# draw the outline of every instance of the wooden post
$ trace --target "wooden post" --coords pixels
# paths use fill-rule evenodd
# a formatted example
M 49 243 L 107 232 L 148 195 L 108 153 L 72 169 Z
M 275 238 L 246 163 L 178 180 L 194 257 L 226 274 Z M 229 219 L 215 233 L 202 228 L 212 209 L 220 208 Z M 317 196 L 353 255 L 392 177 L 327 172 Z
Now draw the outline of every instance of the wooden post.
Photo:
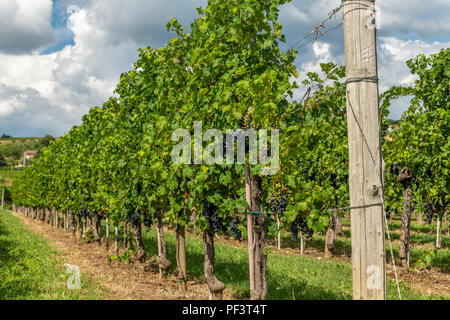
M 276 217 L 277 223 L 277 246 L 279 252 L 281 249 L 281 224 L 280 217 L 277 213 Z
M 105 245 L 108 252 L 109 249 L 109 244 L 110 232 L 109 217 L 106 217 L 105 223 L 106 227 L 105 236 Z
M 251 214 L 247 214 L 248 247 L 249 263 L 250 292 L 253 292 L 255 289 L 255 272 L 254 261 L 255 253 L 253 224 L 254 226 L 254 216 Z M 250 211 L 252 207 L 251 192 L 250 169 L 248 164 L 246 162 L 245 167 L 245 180 L 246 194 L 246 198 L 248 205 Z
M 441 218 L 438 214 L 437 219 L 436 236 L 436 248 L 439 249 L 441 248 L 441 232 L 442 228 L 441 223 Z
M 449 207 L 445 208 L 444 215 L 445 228 L 444 231 L 447 236 L 449 235 L 449 218 L 448 216 L 449 212 L 449 208 L 447 208 Z
M 4 207 L 4 200 L 5 188 L 2 188 L 1 204 L 1 208 L 3 211 Z
M 381 300 L 386 299 L 385 238 L 382 202 L 383 192 L 383 176 L 381 147 L 378 81 L 376 43 L 376 36 L 374 0 L 342 0 L 346 64 L 347 92 L 347 108 L 349 151 L 349 167 L 350 201 L 352 207 L 364 207 L 351 210 L 352 257 L 353 281 L 353 296 L 355 300 Z
M 300 255 L 304 256 L 305 242 L 305 237 L 303 233 L 304 232 L 300 232 Z

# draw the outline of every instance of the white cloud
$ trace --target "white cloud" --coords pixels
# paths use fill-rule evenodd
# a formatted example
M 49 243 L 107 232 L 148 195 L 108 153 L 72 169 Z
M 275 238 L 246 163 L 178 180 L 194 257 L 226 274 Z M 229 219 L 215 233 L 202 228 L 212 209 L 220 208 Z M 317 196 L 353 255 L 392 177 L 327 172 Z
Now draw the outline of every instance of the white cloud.
M 69 25 L 74 35 L 74 45 L 69 45 L 54 53 L 40 56 L 37 51 L 19 56 L 8 53 L 0 53 L 0 85 L 3 89 L 0 93 L 0 131 L 6 131 L 15 135 L 23 135 L 27 132 L 32 135 L 49 133 L 60 136 L 74 125 L 79 124 L 81 118 L 91 107 L 102 104 L 112 95 L 122 73 L 130 70 L 138 57 L 138 47 L 145 47 L 152 43 L 157 47 L 170 37 L 165 28 L 166 23 L 174 16 L 181 15 L 186 25 L 196 14 L 195 8 L 207 3 L 202 0 L 191 0 L 181 3 L 176 0 L 167 0 L 163 6 L 160 1 L 144 1 L 134 0 L 128 1 L 111 0 L 107 1 L 78 1 L 81 10 L 73 13 L 69 19 Z M 59 14 L 66 12 L 63 6 L 71 3 L 64 1 L 55 3 Z M 29 40 L 19 37 L 20 42 Z M 38 0 L 42 6 L 46 1 Z M 35 130 L 34 134 L 29 130 Z
M 42 47 L 50 44 L 54 42 L 56 38 L 51 26 L 50 22 L 52 10 L 52 0 L 35 0 L 31 1 L 17 0 L 2 0 L 0 3 L 0 52 L 19 54 L 29 53 Z
M 287 4 L 281 8 L 280 13 L 283 17 L 288 17 L 294 20 L 307 23 L 311 22 L 307 14 L 299 9 L 291 3 Z
M 414 77 L 410 72 L 405 62 L 415 57 L 419 54 L 423 54 L 428 55 L 439 52 L 441 49 L 450 47 L 450 42 L 427 42 L 419 40 L 401 40 L 394 37 L 380 37 L 379 52 L 379 70 L 381 82 L 381 91 L 384 91 L 390 87 L 396 85 L 412 85 L 414 82 Z
M 387 1 L 377 1 L 377 5 L 380 9 L 381 21 L 381 26 L 383 34 L 392 35 L 404 35 L 409 36 L 415 34 L 418 36 L 426 38 L 432 38 L 436 36 L 449 36 L 444 34 L 446 30 L 450 30 L 450 1 L 446 0 L 408 0 L 407 3 L 403 0 L 391 0 Z
M 409 86 L 413 85 L 416 78 L 411 74 L 409 69 L 406 64 L 406 61 L 416 57 L 419 54 L 423 54 L 428 55 L 439 52 L 441 49 L 450 47 L 450 42 L 428 42 L 417 40 L 401 40 L 394 37 L 381 37 L 379 46 L 378 63 L 380 83 L 380 92 L 383 92 L 393 86 Z M 404 111 L 409 107 L 410 98 L 403 98 L 396 101 L 392 104 L 390 117 L 394 119 L 399 119 Z
M 195 7 L 206 6 L 206 0 L 167 0 L 163 2 L 155 0 L 114 0 L 102 1 L 80 0 L 58 0 L 53 8 L 61 15 L 65 14 L 67 5 L 76 4 L 82 9 L 70 17 L 75 44 L 48 55 L 39 55 L 37 50 L 52 43 L 54 36 L 50 23 L 52 0 L 0 0 L 0 91 L 0 130 L 15 135 L 42 135 L 46 133 L 61 135 L 80 122 L 81 118 L 92 106 L 100 105 L 112 95 L 121 73 L 130 70 L 137 57 L 137 47 L 158 47 L 167 42 L 170 36 L 165 29 L 166 22 L 173 17 L 180 17 L 180 21 L 187 27 L 196 15 Z M 448 24 L 449 1 L 430 0 L 426 6 L 423 1 L 410 0 L 407 5 L 397 0 L 380 2 L 383 14 L 381 36 L 379 40 L 379 55 L 380 87 L 382 92 L 393 85 L 411 84 L 413 80 L 405 64 L 406 60 L 420 53 L 428 54 L 449 46 L 450 42 L 436 42 L 427 37 L 445 36 L 442 31 Z M 297 41 L 327 16 L 330 11 L 339 5 L 339 0 L 306 0 L 289 3 L 281 8 L 280 16 L 290 45 Z M 328 34 L 317 42 L 302 49 L 299 53 L 297 63 L 300 74 L 299 82 L 304 79 L 307 71 L 320 72 L 320 63 L 333 61 L 343 65 L 344 61 L 342 32 L 338 30 Z M 404 36 L 414 32 L 423 37 L 420 41 L 404 40 Z M 340 15 L 328 25 L 333 26 L 341 21 Z M 296 92 L 296 98 L 301 98 L 304 87 Z M 58 33 L 68 32 L 63 29 L 57 29 Z

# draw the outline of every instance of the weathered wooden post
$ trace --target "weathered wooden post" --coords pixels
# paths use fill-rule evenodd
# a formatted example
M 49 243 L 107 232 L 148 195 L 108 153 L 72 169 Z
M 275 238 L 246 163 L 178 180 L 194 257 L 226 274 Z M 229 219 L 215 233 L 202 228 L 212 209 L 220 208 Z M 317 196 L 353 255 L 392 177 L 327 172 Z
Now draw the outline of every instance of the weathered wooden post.
M 375 0 L 342 0 L 345 47 L 347 87 L 347 108 L 349 151 L 349 174 L 351 213 L 353 288 L 354 299 L 363 300 L 381 300 L 386 299 L 385 242 L 385 237 L 382 202 L 384 182 L 383 178 L 381 146 L 378 80 L 376 43 Z

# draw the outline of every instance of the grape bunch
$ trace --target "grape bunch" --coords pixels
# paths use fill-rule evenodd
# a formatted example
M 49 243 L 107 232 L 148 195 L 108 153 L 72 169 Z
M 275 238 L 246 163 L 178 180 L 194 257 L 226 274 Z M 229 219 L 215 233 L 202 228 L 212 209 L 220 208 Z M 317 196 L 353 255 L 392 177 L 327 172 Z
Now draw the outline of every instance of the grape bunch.
M 434 213 L 430 204 L 428 203 L 427 202 L 424 206 L 424 207 L 426 211 L 426 219 L 428 224 L 431 224 L 433 219 Z
M 83 208 L 80 215 L 83 219 L 84 218 L 88 216 L 88 210 L 87 208 Z
M 337 186 L 337 182 L 338 172 L 337 168 L 336 168 L 334 173 L 331 173 L 329 179 L 329 180 L 332 184 L 333 188 L 335 189 L 339 188 Z
M 204 201 L 203 210 L 203 215 L 207 221 L 210 229 L 216 233 L 220 232 L 223 228 L 223 219 L 218 216 L 217 211 L 217 207 L 207 201 Z
M 316 174 L 314 171 L 311 176 L 310 174 L 309 176 L 309 171 L 306 167 L 304 170 L 303 168 L 303 177 L 305 181 L 312 181 L 316 179 Z
M 395 175 L 398 176 L 400 173 L 400 169 L 398 165 L 399 164 L 393 163 L 392 163 L 390 168 L 390 172 Z
M 345 185 L 347 184 L 349 180 L 349 177 L 348 173 L 344 175 L 341 181 L 341 183 Z
M 146 216 L 144 219 L 144 226 L 146 227 L 150 227 L 152 225 L 152 221 L 151 217 Z
M 130 219 L 131 220 L 131 224 L 134 226 L 135 226 L 139 225 L 141 220 L 140 219 L 140 214 L 136 213 L 132 215 Z
M 298 238 L 298 231 L 299 233 L 298 227 L 296 223 L 297 222 L 294 222 L 290 224 L 291 239 L 293 242 L 297 242 Z
M 291 240 L 295 242 L 297 241 L 299 231 L 303 233 L 307 238 L 311 238 L 312 237 L 314 233 L 312 229 L 308 226 L 307 222 L 302 215 L 297 215 L 296 219 L 293 223 L 292 222 L 290 227 L 291 235 Z
M 190 190 L 189 186 L 189 182 L 192 180 L 188 177 L 185 177 L 185 184 L 188 190 Z
M 241 240 L 242 236 L 241 232 L 238 228 L 239 224 L 239 220 L 235 218 L 233 218 L 230 223 L 231 232 L 234 239 L 237 240 Z
M 272 213 L 275 213 L 281 215 L 284 213 L 288 204 L 287 191 L 287 189 L 288 188 L 284 187 L 279 191 L 270 190 L 271 195 L 269 197 L 269 203 L 271 210 Z
M 142 187 L 141 183 L 138 183 L 136 187 L 136 192 L 137 196 L 141 196 L 140 195 L 142 191 Z
M 306 219 L 305 221 L 304 217 L 299 215 L 298 217 L 297 215 L 297 222 L 299 226 L 300 230 L 307 238 L 311 238 L 313 236 L 314 232 L 308 225 Z

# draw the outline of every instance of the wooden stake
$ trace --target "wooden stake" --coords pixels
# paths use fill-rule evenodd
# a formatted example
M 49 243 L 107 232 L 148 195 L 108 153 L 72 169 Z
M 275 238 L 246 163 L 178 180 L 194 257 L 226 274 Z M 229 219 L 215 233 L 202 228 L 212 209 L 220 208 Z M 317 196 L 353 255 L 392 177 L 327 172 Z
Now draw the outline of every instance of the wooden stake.
M 357 300 L 381 300 L 386 299 L 385 240 L 383 213 L 381 204 L 383 195 L 383 179 L 380 130 L 380 124 L 377 62 L 376 43 L 376 36 L 374 0 L 344 0 L 343 5 L 343 16 L 346 64 L 347 90 L 347 108 L 349 151 L 350 203 L 352 207 L 364 206 L 364 208 L 351 210 L 352 257 L 353 269 L 353 297 Z
M 254 238 L 254 230 L 253 232 L 254 219 L 253 215 L 247 214 L 248 247 L 249 263 L 250 290 L 250 292 L 255 291 L 255 278 L 254 259 L 255 255 Z M 250 169 L 248 164 L 246 162 L 245 167 L 245 176 L 246 198 L 247 202 L 250 210 L 252 207 L 251 194 Z
M 109 217 L 106 217 L 105 223 L 106 227 L 105 236 L 105 243 L 106 249 L 108 252 L 109 248 L 109 244 L 110 232 Z
M 447 236 L 449 235 L 449 220 L 448 216 L 449 210 L 448 208 L 445 208 L 444 215 L 445 228 L 444 231 Z
M 281 224 L 279 215 L 277 213 L 276 217 L 277 223 L 277 243 L 278 251 L 282 250 L 281 249 Z
M 5 190 L 6 189 L 2 188 L 1 204 L 1 208 L 3 211 L 4 207 L 4 196 Z
M 436 248 L 440 249 L 441 247 L 441 232 L 442 228 L 441 223 L 441 218 L 438 214 L 437 218 L 437 222 L 436 237 Z
M 305 242 L 305 237 L 303 233 L 304 232 L 300 232 L 300 255 L 304 256 Z

